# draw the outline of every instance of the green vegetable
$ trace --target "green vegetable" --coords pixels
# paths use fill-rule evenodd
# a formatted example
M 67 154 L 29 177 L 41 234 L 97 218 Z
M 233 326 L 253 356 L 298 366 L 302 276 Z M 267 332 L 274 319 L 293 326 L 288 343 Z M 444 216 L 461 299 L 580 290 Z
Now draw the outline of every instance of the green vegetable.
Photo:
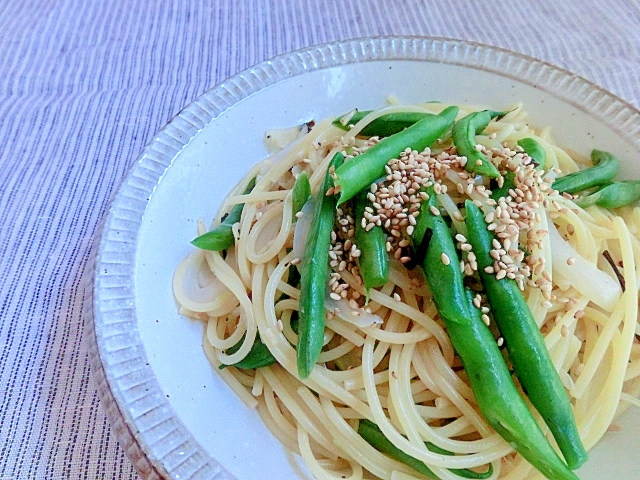
M 482 320 L 480 310 L 473 305 L 473 293 L 467 289 L 466 294 L 471 316 L 470 320 L 465 326 L 451 322 L 446 323 L 450 339 L 461 360 L 480 410 L 492 427 L 530 463 L 549 479 L 578 480 L 577 476 L 564 464 L 546 438 L 516 388 L 501 353 L 491 332 Z
M 383 115 L 374 120 L 368 124 L 360 131 L 358 135 L 370 137 L 377 136 L 381 138 L 390 136 L 403 130 L 409 127 L 427 116 L 433 116 L 433 114 L 416 112 L 403 112 L 401 113 L 394 113 Z M 344 130 L 349 130 L 349 125 L 355 125 L 373 110 L 367 110 L 365 111 L 356 111 L 346 124 L 341 123 L 347 114 L 341 116 L 334 120 L 333 125 Z
M 340 189 L 340 195 L 339 204 L 346 202 L 379 178 L 385 175 L 385 166 L 390 159 L 397 158 L 407 147 L 419 151 L 433 144 L 436 140 L 444 135 L 453 123 L 458 112 L 458 107 L 448 107 L 438 115 L 426 117 L 405 130 L 383 139 L 377 144 L 336 169 L 336 184 Z
M 330 173 L 331 167 L 338 168 L 344 160 L 344 156 L 340 153 L 336 153 L 330 162 L 323 184 L 318 192 L 313 214 L 313 218 L 301 266 L 301 284 L 299 306 L 299 332 L 297 350 L 297 362 L 298 372 L 301 378 L 307 378 L 311 372 L 321 351 L 324 337 L 325 321 L 324 301 L 328 277 L 328 254 L 336 213 L 337 200 L 334 195 L 326 196 L 327 191 L 333 186 L 333 180 Z
M 540 143 L 532 138 L 529 137 L 520 139 L 517 143 L 524 151 L 529 157 L 531 157 L 536 165 L 536 169 L 544 169 L 546 164 L 546 152 Z
M 640 199 L 640 181 L 621 181 L 606 184 L 591 194 L 577 198 L 574 202 L 578 205 L 585 208 L 594 204 L 607 209 L 617 208 L 628 205 Z
M 311 188 L 309 178 L 307 173 L 303 170 L 297 177 L 292 190 L 292 211 L 294 216 L 300 211 L 310 196 L 311 194 Z
M 498 280 L 494 274 L 487 273 L 484 269 L 494 264 L 494 259 L 490 256 L 494 234 L 489 231 L 482 212 L 473 202 L 466 200 L 466 211 L 467 239 L 472 246 L 477 259 L 479 273 L 491 307 L 494 319 L 505 341 L 510 360 L 519 379 L 531 402 L 542 416 L 553 434 L 570 468 L 578 468 L 587 458 L 587 454 L 582 444 L 575 422 L 570 402 L 551 359 L 540 331 L 515 281 L 507 278 Z
M 386 249 L 386 234 L 381 226 L 374 226 L 371 230 L 367 231 L 362 226 L 362 220 L 364 216 L 365 207 L 372 204 L 367 198 L 367 192 L 363 191 L 355 197 L 355 238 L 357 247 L 361 253 L 359 259 L 360 272 L 364 285 L 367 290 L 383 286 L 388 280 L 389 259 Z
M 426 191 L 429 196 L 428 200 L 422 202 L 420 213 L 416 220 L 416 225 L 412 237 L 413 247 L 419 257 L 425 257 L 417 259 L 424 265 L 425 275 L 432 291 L 434 301 L 441 315 L 451 322 L 462 323 L 468 323 L 469 313 L 463 283 L 463 274 L 461 270 L 457 252 L 450 235 L 449 229 L 442 217 L 433 215 L 431 209 L 437 209 L 438 203 L 434 187 L 429 187 Z
M 372 446 L 377 450 L 388 455 L 392 458 L 407 465 L 422 474 L 430 478 L 439 479 L 429 468 L 425 463 L 407 454 L 393 445 L 385 436 L 376 424 L 366 419 L 359 421 L 358 433 Z M 452 472 L 463 478 L 478 479 L 485 479 L 490 477 L 493 473 L 493 466 L 489 463 L 488 471 L 484 473 L 480 473 L 467 469 L 448 469 Z M 424 442 L 429 450 L 444 455 L 453 455 L 452 453 L 436 446 L 429 442 Z
M 480 311 L 472 305 L 473 294 L 464 288 L 461 276 L 450 274 L 448 279 L 443 281 L 440 264 L 444 254 L 459 271 L 459 261 L 453 240 L 442 216 L 430 213 L 430 209 L 422 211 L 420 216 L 431 216 L 428 228 L 433 231 L 423 263 L 423 270 L 440 316 L 446 327 L 453 346 L 461 359 L 480 410 L 492 427 L 529 462 L 548 478 L 567 480 L 577 480 L 576 476 L 569 470 L 546 439 L 512 381 L 508 368 L 491 332 L 482 320 Z M 452 299 L 460 306 L 451 310 L 447 306 Z M 461 318 L 466 310 L 466 316 Z
M 255 369 L 268 366 L 276 363 L 276 360 L 271 353 L 266 345 L 260 340 L 259 336 L 257 336 L 252 347 L 247 355 L 243 359 L 236 363 L 231 365 L 220 365 L 218 369 L 223 369 L 229 366 L 233 366 L 242 369 Z M 232 354 L 238 351 L 242 345 L 244 337 L 239 342 L 227 350 L 226 354 Z
M 491 178 L 495 178 L 499 177 L 499 173 L 496 167 L 480 152 L 475 149 L 476 143 L 475 136 L 481 133 L 493 118 L 500 117 L 508 113 L 488 110 L 472 113 L 462 118 L 454 124 L 452 132 L 452 138 L 457 150 L 458 156 L 464 156 L 468 159 L 465 168 L 469 172 Z
M 237 204 L 232 209 L 227 216 L 223 219 L 221 223 L 208 232 L 195 238 L 190 244 L 204 250 L 219 251 L 224 250 L 234 245 L 235 241 L 232 229 L 233 225 L 240 221 L 244 204 Z M 253 189 L 257 178 L 253 178 L 249 183 L 243 194 L 249 194 Z
M 608 182 L 614 178 L 618 171 L 618 166 L 619 162 L 617 158 L 608 152 L 594 149 L 591 153 L 591 160 L 594 166 L 589 168 L 566 175 L 556 179 L 552 185 L 552 188 L 561 192 L 566 192 L 571 194 L 602 185 Z
M 507 171 L 503 178 L 504 178 L 503 186 L 493 190 L 492 189 L 491 198 L 496 201 L 501 198 L 506 198 L 509 194 L 509 189 L 515 189 L 515 173 L 512 171 Z

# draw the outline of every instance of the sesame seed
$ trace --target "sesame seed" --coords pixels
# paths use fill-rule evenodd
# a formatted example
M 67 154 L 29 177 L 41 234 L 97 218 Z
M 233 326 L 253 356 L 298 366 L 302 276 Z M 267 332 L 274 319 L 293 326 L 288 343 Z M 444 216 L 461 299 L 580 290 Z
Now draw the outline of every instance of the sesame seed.
M 435 216 L 439 216 L 440 214 L 440 212 L 437 207 L 436 207 L 432 205 L 431 204 L 430 209 L 431 213 Z
M 449 265 L 450 263 L 450 258 L 444 253 L 442 253 L 441 256 L 442 263 L 445 265 Z
M 497 343 L 498 347 L 502 347 L 504 344 L 504 339 L 503 337 L 499 337 L 497 340 Z
M 481 296 L 480 294 L 476 294 L 473 299 L 473 303 L 476 308 L 480 308 L 481 306 Z
M 334 292 L 331 292 L 330 294 L 330 298 L 335 299 L 333 300 L 339 301 L 341 298 L 342 297 L 338 294 Z
M 401 298 L 399 294 L 398 293 L 394 293 L 393 296 L 394 300 L 398 302 L 402 301 L 401 300 Z
M 569 257 L 568 259 L 567 257 L 566 263 L 571 266 L 572 265 L 574 265 L 576 261 L 576 258 L 574 257 Z

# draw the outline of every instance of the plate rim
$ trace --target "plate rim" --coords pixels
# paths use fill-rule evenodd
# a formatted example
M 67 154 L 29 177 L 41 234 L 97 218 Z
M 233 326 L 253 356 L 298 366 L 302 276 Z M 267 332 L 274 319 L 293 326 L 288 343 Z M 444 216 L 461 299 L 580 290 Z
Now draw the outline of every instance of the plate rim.
M 261 62 L 232 76 L 201 94 L 171 119 L 150 141 L 129 169 L 115 193 L 97 230 L 85 273 L 85 299 L 83 308 L 89 352 L 90 370 L 109 421 L 124 451 L 143 478 L 156 479 L 166 478 L 232 480 L 236 478 L 200 446 L 178 417 L 163 393 L 153 371 L 149 365 L 136 321 L 134 279 L 138 234 L 143 221 L 143 216 L 154 190 L 173 161 L 200 131 L 241 100 L 283 80 L 312 71 L 354 63 L 394 60 L 409 60 L 458 65 L 500 74 L 541 89 L 606 123 L 619 135 L 640 151 L 640 111 L 628 102 L 573 72 L 539 59 L 503 48 L 454 38 L 415 36 L 378 36 L 336 41 L 298 49 Z M 618 120 L 611 125 L 611 117 Z

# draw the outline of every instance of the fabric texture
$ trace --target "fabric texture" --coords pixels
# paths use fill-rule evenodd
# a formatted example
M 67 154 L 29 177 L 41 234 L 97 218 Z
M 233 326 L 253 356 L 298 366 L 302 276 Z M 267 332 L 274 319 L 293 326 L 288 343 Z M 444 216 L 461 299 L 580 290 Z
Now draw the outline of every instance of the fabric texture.
M 395 34 L 451 37 L 496 45 L 539 58 L 572 71 L 611 91 L 636 107 L 640 107 L 640 2 L 624 0 L 574 2 L 570 0 L 512 1 L 397 0 L 393 2 L 326 0 L 120 0 L 5 0 L 0 3 L 0 155 L 0 405 L 0 479 L 132 479 L 138 477 L 110 429 L 90 375 L 84 333 L 82 280 L 93 238 L 110 199 L 129 168 L 155 133 L 186 104 L 225 78 L 274 55 L 333 40 Z

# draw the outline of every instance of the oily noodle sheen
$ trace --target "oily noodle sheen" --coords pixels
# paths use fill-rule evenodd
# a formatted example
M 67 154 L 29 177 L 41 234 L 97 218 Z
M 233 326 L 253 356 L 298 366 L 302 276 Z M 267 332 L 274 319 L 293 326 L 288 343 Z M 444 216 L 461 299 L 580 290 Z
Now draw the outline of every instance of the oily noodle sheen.
M 241 221 L 233 227 L 237 242 L 226 253 L 194 250 L 177 268 L 172 286 L 182 314 L 206 321 L 205 352 L 213 367 L 250 408 L 257 408 L 268 427 L 288 449 L 301 455 L 312 474 L 319 479 L 349 478 L 416 479 L 425 478 L 414 470 L 372 448 L 357 432 L 359 418 L 374 421 L 389 439 L 408 454 L 426 463 L 442 479 L 459 478 L 449 468 L 476 468 L 483 472 L 492 462 L 495 478 L 515 479 L 540 478 L 539 474 L 491 429 L 480 414 L 463 371 L 418 270 L 408 271 L 400 262 L 392 260 L 388 285 L 370 292 L 369 308 L 383 323 L 347 314 L 328 315 L 323 353 L 308 379 L 301 381 L 297 375 L 295 346 L 297 338 L 289 323 L 298 306 L 299 290 L 286 283 L 296 253 L 292 248 L 296 218 L 292 214 L 292 189 L 296 175 L 306 169 L 314 193 L 318 190 L 331 157 L 349 145 L 362 146 L 367 141 L 356 137 L 363 124 L 382 114 L 403 111 L 440 113 L 446 104 L 392 105 L 374 112 L 347 132 L 332 126 L 330 118 L 322 121 L 287 147 L 253 167 L 222 205 L 213 225 L 236 204 L 245 203 Z M 584 211 L 562 195 L 554 195 L 540 216 L 540 229 L 550 232 L 542 239 L 539 255 L 548 261 L 531 276 L 533 283 L 542 276 L 552 280 L 552 296 L 527 282 L 524 294 L 544 336 L 553 361 L 570 396 L 579 430 L 587 448 L 593 447 L 622 412 L 637 399 L 640 392 L 640 352 L 637 293 L 640 270 L 640 208 L 627 206 L 614 213 L 593 206 Z M 545 148 L 550 176 L 571 172 L 587 165 L 589 160 L 554 146 L 548 130 L 532 130 L 521 104 L 499 121 L 491 122 L 480 142 L 488 148 L 515 147 L 518 138 L 535 137 Z M 278 363 L 258 370 L 218 369 L 218 365 L 235 363 L 247 355 L 258 333 Z M 452 181 L 446 193 L 438 197 L 448 213 L 462 200 Z M 603 254 L 606 249 L 617 262 L 626 286 L 624 294 Z M 606 279 L 615 296 L 594 301 L 603 289 L 596 283 L 599 277 Z M 346 269 L 340 277 L 363 296 L 364 288 Z M 427 450 L 426 440 L 457 455 L 445 456 Z M 251 194 L 239 194 L 257 174 L 257 183 Z M 242 347 L 231 355 L 224 352 L 242 340 Z M 459 118 L 477 109 L 462 105 Z M 199 221 L 198 235 L 206 231 L 203 221 Z M 433 155 L 448 142 L 434 145 Z

